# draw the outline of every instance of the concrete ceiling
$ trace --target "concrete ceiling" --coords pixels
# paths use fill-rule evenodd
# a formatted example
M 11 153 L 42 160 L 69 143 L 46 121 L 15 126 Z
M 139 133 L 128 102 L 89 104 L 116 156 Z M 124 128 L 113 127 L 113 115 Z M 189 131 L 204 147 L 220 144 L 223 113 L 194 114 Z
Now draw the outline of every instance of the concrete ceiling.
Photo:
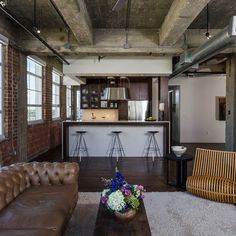
M 37 0 L 36 3 L 36 9 L 37 23 L 40 28 L 54 29 L 55 28 L 59 29 L 60 28 L 65 28 L 65 25 L 52 5 L 49 0 Z M 32 0 L 16 0 L 12 1 L 10 0 L 7 5 L 7 9 L 11 11 L 14 16 L 26 25 L 32 26 L 34 22 L 34 1 Z
M 229 24 L 230 17 L 236 15 L 236 1 L 234 0 L 211 0 L 209 4 L 208 11 L 209 9 L 209 28 L 212 29 L 221 29 L 225 27 Z M 193 22 L 190 26 L 189 28 L 194 29 L 205 29 L 206 27 L 206 19 L 207 15 L 206 10 L 206 6 L 204 9 Z
M 37 0 L 37 15 L 38 25 L 42 30 L 40 36 L 52 46 L 56 50 L 67 57 L 71 57 L 89 55 L 105 55 L 109 54 L 116 55 L 178 55 L 187 49 L 199 46 L 208 40 L 204 35 L 206 24 L 206 6 L 209 2 L 210 23 L 209 24 L 210 32 L 214 35 L 227 25 L 231 16 L 236 14 L 236 7 L 235 0 L 144 0 L 131 0 L 131 5 L 129 25 L 128 41 L 130 48 L 123 48 L 126 41 L 125 23 L 126 13 L 126 6 L 120 12 L 112 12 L 111 10 L 116 0 L 52 0 L 55 5 L 64 19 L 63 21 L 53 6 L 50 0 Z M 8 4 L 6 8 L 15 17 L 29 27 L 33 27 L 33 0 L 16 0 L 12 1 L 8 0 Z M 19 42 L 20 46 L 30 53 L 34 53 L 50 55 L 52 53 L 37 40 L 23 31 L 15 37 Z M 71 33 L 70 39 L 71 47 L 66 49 L 65 45 L 67 42 L 67 26 L 69 26 Z M 1 19 L 5 17 L 4 13 L 0 11 L 0 34 L 1 32 L 1 23 L 5 29 Z
M 139 28 L 144 28 L 148 29 L 152 28 L 160 28 L 161 25 L 173 1 L 174 0 L 133 0 L 131 2 L 131 6 L 129 24 L 130 28 L 141 29 Z M 85 0 L 90 17 L 94 28 L 124 28 L 126 21 L 126 11 L 127 7 L 125 7 L 121 10 L 119 12 L 115 12 L 111 10 L 116 1 L 117 0 Z

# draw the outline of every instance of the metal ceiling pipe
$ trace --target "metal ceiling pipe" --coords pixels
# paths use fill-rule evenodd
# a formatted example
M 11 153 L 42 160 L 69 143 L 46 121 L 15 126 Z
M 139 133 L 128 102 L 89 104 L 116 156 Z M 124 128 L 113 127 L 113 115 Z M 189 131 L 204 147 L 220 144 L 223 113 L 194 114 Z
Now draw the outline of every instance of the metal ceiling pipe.
M 220 32 L 216 35 L 210 40 L 198 48 L 192 51 L 188 51 L 184 53 L 180 56 L 180 61 L 176 66 L 173 72 L 170 76 L 170 78 L 172 78 L 176 77 L 184 72 L 193 66 L 193 65 L 198 64 L 204 61 L 217 54 L 221 51 L 229 47 L 233 46 L 236 42 L 236 16 L 233 16 L 230 21 L 229 25 L 221 32 Z
M 53 52 L 54 55 L 56 55 L 56 57 L 60 60 L 64 62 L 68 65 L 70 65 L 70 63 L 59 53 L 52 47 L 42 38 L 33 30 L 24 25 L 19 21 L 8 11 L 1 6 L 0 5 L 0 10 L 1 10 L 16 23 L 26 31 L 37 39 L 46 46 L 49 50 Z

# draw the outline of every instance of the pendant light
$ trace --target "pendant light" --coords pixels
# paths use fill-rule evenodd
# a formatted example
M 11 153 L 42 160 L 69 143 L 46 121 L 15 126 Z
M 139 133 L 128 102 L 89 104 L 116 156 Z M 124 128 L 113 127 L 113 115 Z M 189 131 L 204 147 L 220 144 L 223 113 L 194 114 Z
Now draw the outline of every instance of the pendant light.
M 207 6 L 206 10 L 207 14 L 207 33 L 206 31 L 205 35 L 208 40 L 211 39 L 212 36 L 211 35 L 209 32 L 209 14 L 208 3 Z
M 33 27 L 34 31 L 38 34 L 42 33 L 41 32 L 40 28 L 38 28 L 37 24 L 37 20 L 36 16 L 37 12 L 36 5 L 36 0 L 34 0 L 34 23 Z

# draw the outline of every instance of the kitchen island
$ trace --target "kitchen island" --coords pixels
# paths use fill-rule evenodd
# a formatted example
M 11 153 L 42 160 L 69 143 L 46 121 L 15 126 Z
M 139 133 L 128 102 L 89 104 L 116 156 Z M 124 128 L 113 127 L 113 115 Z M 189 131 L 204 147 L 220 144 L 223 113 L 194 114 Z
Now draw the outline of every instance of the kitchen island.
M 111 133 L 113 131 L 122 131 L 120 137 L 125 153 L 126 157 L 142 157 L 146 142 L 148 137 L 147 132 L 150 131 L 158 131 L 156 137 L 160 150 L 162 156 L 163 156 L 170 151 L 170 125 L 169 121 L 113 121 L 64 121 L 62 124 L 62 159 L 65 160 L 69 157 L 72 157 L 74 146 L 76 136 L 75 135 L 76 131 L 86 131 L 85 137 L 86 143 L 88 148 L 89 156 L 96 157 L 102 157 L 107 156 L 108 148 L 112 138 Z

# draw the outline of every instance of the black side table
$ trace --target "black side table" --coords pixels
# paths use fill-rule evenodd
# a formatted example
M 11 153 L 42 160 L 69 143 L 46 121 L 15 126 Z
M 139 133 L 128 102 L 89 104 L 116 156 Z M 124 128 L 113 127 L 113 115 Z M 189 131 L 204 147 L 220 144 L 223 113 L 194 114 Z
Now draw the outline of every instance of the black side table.
M 172 185 L 173 184 L 169 183 L 169 161 L 175 161 L 176 163 L 176 182 L 175 186 L 179 188 L 186 189 L 187 171 L 187 162 L 193 160 L 193 158 L 192 156 L 188 154 L 184 154 L 180 157 L 177 157 L 174 153 L 170 153 L 163 157 L 167 160 L 167 183 L 168 185 Z

